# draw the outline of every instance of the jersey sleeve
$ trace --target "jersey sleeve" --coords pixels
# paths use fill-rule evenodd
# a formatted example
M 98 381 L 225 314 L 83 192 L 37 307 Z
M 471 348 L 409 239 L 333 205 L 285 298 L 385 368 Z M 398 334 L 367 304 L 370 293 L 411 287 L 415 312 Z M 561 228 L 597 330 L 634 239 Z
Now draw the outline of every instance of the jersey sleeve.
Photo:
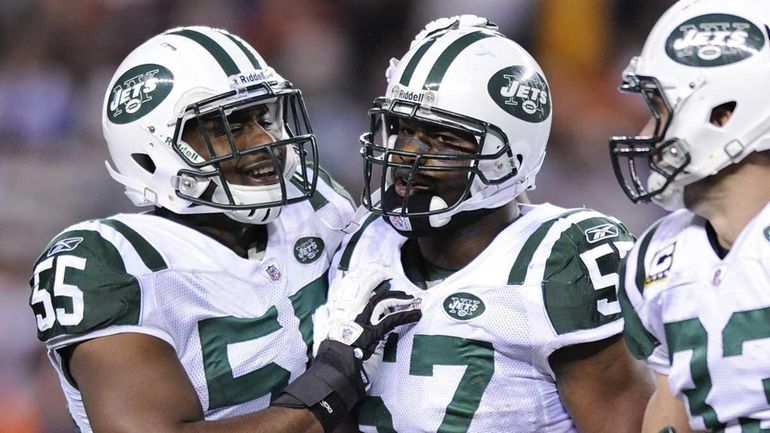
M 646 361 L 650 368 L 661 374 L 668 374 L 670 368 L 669 355 L 662 329 L 657 329 L 654 325 L 659 322 L 654 318 L 659 317 L 659 312 L 655 303 L 645 299 L 644 292 L 646 277 L 644 258 L 654 231 L 654 226 L 640 240 L 635 247 L 623 261 L 619 271 L 618 298 L 621 307 L 624 320 L 624 336 L 628 350 L 637 359 Z
M 30 304 L 36 319 L 38 338 L 50 348 L 59 348 L 77 341 L 127 330 L 152 334 L 170 342 L 170 336 L 156 326 L 142 331 L 142 312 L 143 302 L 139 268 L 148 273 L 153 272 L 152 258 L 139 259 L 141 251 L 133 249 L 136 233 L 120 222 L 112 221 L 113 228 L 101 222 L 94 221 L 75 226 L 56 237 L 36 261 L 30 283 L 32 290 Z
M 616 291 L 618 280 L 617 270 L 623 256 L 633 245 L 634 237 L 623 224 L 615 219 L 590 211 L 587 218 L 577 214 L 567 228 L 561 232 L 554 244 L 546 261 L 542 285 L 544 306 L 555 336 L 546 349 L 547 355 L 563 347 L 602 340 L 622 332 L 622 317 Z

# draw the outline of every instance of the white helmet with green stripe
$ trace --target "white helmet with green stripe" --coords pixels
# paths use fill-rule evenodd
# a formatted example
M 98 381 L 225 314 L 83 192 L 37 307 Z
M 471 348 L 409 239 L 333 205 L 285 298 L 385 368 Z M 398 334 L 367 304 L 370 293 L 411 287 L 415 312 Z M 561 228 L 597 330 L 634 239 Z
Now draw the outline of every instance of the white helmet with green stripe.
M 633 58 L 623 73 L 621 91 L 639 93 L 650 111 L 652 122 L 640 135 L 611 137 L 610 142 L 611 157 L 616 178 L 626 194 L 633 202 L 652 201 L 669 211 L 696 204 L 697 198 L 685 193 L 687 186 L 718 173 L 754 153 L 770 150 L 770 44 L 770 2 L 754 0 L 682 0 L 671 6 L 659 19 L 648 36 L 640 55 Z
M 393 59 L 387 74 L 388 84 L 385 96 L 376 99 L 371 110 L 371 130 L 361 138 L 366 180 L 362 202 L 371 211 L 381 214 L 401 232 L 417 231 L 417 227 L 438 228 L 448 224 L 453 215 L 467 211 L 496 208 L 511 202 L 524 191 L 534 188 L 536 175 L 542 164 L 552 119 L 550 90 L 541 68 L 525 49 L 499 32 L 495 26 L 483 18 L 468 15 L 437 20 L 431 23 L 418 36 L 407 53 L 399 60 Z M 457 161 L 458 170 L 467 173 L 467 186 L 457 202 L 449 203 L 436 196 L 418 203 L 407 196 L 393 200 L 393 171 L 406 169 L 417 175 L 430 171 L 422 161 L 438 155 L 426 153 L 407 152 L 395 149 L 396 136 L 395 119 L 409 119 L 460 131 L 466 136 L 473 136 L 477 144 L 476 153 L 466 155 L 439 155 L 439 159 Z M 372 196 L 378 188 L 383 192 L 383 200 L 379 204 Z
M 113 164 L 106 164 L 110 175 L 126 187 L 126 194 L 136 206 L 157 205 L 178 214 L 223 213 L 238 221 L 263 225 L 277 217 L 282 206 L 308 199 L 314 192 L 317 176 L 317 155 L 315 139 L 300 92 L 272 69 L 250 45 L 237 36 L 222 30 L 205 27 L 184 27 L 169 30 L 150 39 L 131 52 L 117 69 L 106 91 L 102 113 L 103 130 Z M 248 121 L 259 125 L 260 140 L 239 136 Z

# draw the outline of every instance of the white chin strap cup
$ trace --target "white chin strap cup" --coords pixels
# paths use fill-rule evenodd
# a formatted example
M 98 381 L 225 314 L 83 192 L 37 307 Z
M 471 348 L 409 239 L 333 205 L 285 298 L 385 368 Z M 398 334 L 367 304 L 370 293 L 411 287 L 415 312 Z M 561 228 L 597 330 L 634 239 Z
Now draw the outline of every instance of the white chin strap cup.
M 431 227 L 435 228 L 439 228 L 444 226 L 448 224 L 452 217 L 453 213 L 449 212 L 434 214 L 429 216 L 429 223 Z M 437 196 L 433 196 L 430 203 L 429 210 L 434 211 L 446 208 L 448 207 L 447 203 L 444 200 Z

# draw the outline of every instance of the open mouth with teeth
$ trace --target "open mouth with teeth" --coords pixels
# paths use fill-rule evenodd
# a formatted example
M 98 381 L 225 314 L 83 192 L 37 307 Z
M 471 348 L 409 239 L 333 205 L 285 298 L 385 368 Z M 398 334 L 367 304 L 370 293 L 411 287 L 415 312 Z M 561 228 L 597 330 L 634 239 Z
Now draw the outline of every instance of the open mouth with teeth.
M 255 186 L 270 185 L 278 183 L 278 172 L 272 160 L 268 158 L 238 167 L 237 171 L 242 185 Z

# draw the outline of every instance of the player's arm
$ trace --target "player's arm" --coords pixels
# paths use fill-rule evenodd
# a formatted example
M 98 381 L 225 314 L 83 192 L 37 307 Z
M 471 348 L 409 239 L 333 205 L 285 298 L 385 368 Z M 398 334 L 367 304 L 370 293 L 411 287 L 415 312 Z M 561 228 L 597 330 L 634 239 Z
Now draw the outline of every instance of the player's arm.
M 218 421 L 204 421 L 202 410 L 195 391 L 173 348 L 162 340 L 148 335 L 136 333 L 127 333 L 93 339 L 79 344 L 71 351 L 69 370 L 81 393 L 94 432 L 132 433 L 137 432 L 178 433 L 213 432 L 304 432 L 319 433 L 323 431 L 319 422 L 309 410 L 272 407 L 251 414 Z
M 629 355 L 622 338 L 618 335 L 601 341 L 566 347 L 555 352 L 550 358 L 550 363 L 555 375 L 560 397 L 575 423 L 581 433 L 623 432 L 638 433 L 641 429 L 645 408 L 653 390 L 653 385 L 651 375 L 644 365 Z
M 638 433 L 641 429 L 645 407 L 654 389 L 652 376 L 643 363 L 631 357 L 620 333 L 623 322 L 616 290 L 619 279 L 618 268 L 622 258 L 633 245 L 634 238 L 620 222 L 597 213 L 574 213 L 574 218 L 581 218 L 565 231 L 554 245 L 546 267 L 545 279 L 543 283 L 545 305 L 554 330 L 558 334 L 552 345 L 556 347 L 548 359 L 561 399 L 581 433 L 619 432 Z
M 655 373 L 657 387 L 648 404 L 645 414 L 642 433 L 658 433 L 665 427 L 673 427 L 677 433 L 692 433 L 689 425 L 687 412 L 683 401 L 674 397 L 668 385 L 668 376 L 663 374 Z

